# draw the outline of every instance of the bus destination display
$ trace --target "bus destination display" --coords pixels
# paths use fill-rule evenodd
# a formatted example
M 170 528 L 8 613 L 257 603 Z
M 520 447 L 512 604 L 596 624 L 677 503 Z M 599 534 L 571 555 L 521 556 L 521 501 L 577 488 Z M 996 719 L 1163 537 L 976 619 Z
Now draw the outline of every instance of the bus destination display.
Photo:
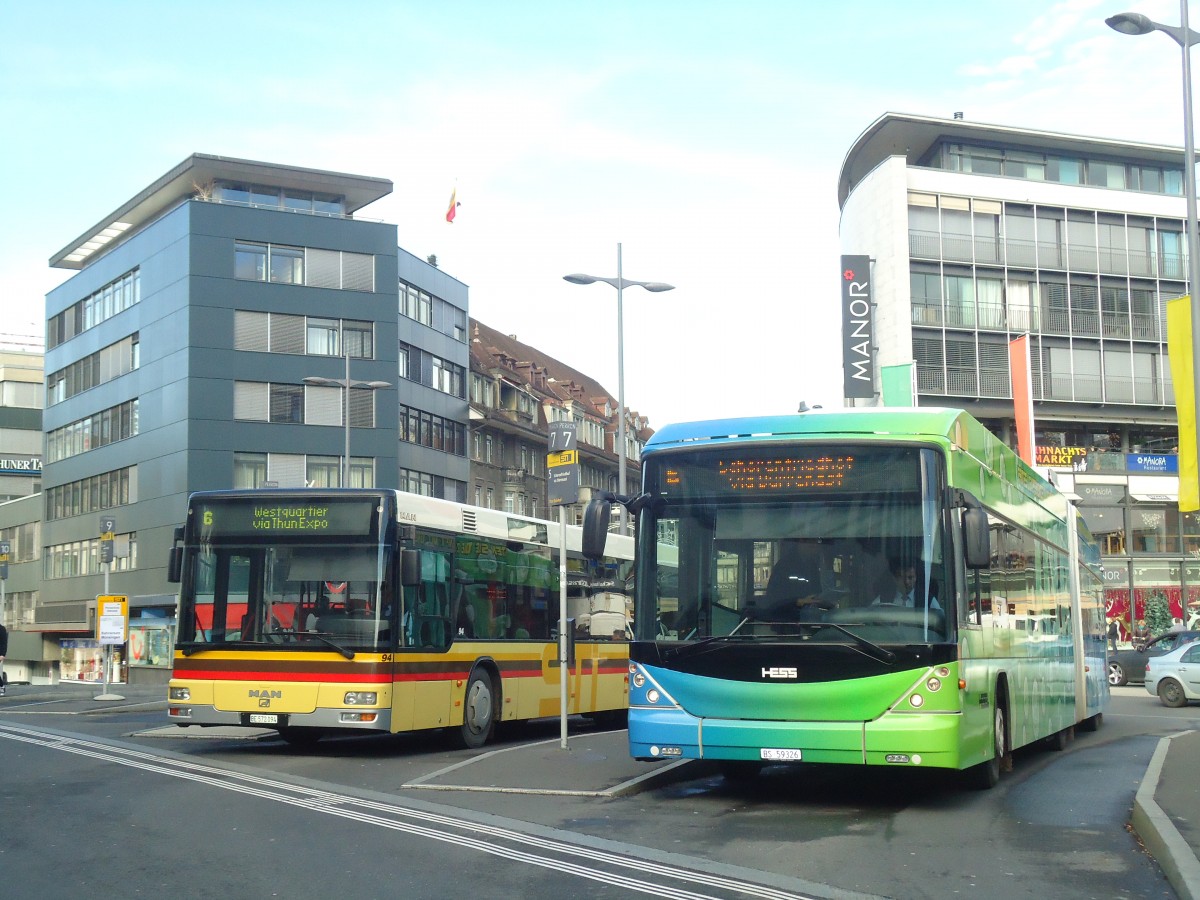
M 723 476 L 729 489 L 735 491 L 753 491 L 802 490 L 810 488 L 841 488 L 846 477 L 854 468 L 855 456 L 840 456 L 760 458 L 756 459 L 740 458 L 718 462 L 717 473 Z
M 897 490 L 915 489 L 919 478 L 915 452 L 911 449 L 863 447 L 851 452 L 827 452 L 821 449 L 810 452 L 744 452 L 735 456 L 719 453 L 703 453 L 663 460 L 658 468 L 648 460 L 648 485 L 657 479 L 658 492 L 667 495 L 752 494 Z
M 217 503 L 198 502 L 194 509 L 195 525 L 202 538 L 246 536 L 371 536 L 378 504 L 373 498 L 334 502 L 307 502 L 300 500 L 271 498 L 267 500 L 227 500 Z

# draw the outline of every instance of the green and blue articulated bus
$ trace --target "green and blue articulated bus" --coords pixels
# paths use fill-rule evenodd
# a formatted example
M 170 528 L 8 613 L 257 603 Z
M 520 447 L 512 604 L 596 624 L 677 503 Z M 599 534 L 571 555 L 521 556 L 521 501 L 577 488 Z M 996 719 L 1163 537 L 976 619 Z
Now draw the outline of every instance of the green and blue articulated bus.
M 637 521 L 634 635 L 630 655 L 629 743 L 632 757 L 650 760 L 685 758 L 716 760 L 731 778 L 757 772 L 763 765 L 797 762 L 959 770 L 975 787 L 992 787 L 1011 763 L 1013 750 L 1039 741 L 1061 750 L 1077 728 L 1096 729 L 1109 699 L 1099 549 L 1067 499 L 971 416 L 957 409 L 841 409 L 673 425 L 658 431 L 643 450 L 643 485 L 636 497 L 594 499 L 585 516 L 585 554 L 602 550 L 613 501 L 625 502 Z

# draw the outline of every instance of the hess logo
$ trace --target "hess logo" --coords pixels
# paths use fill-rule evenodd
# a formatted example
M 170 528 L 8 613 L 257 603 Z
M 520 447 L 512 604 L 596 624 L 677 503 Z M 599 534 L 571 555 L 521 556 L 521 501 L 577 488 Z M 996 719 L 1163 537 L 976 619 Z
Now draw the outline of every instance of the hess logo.
M 796 679 L 798 676 L 798 670 L 794 667 L 763 667 L 761 671 L 763 678 L 772 679 Z

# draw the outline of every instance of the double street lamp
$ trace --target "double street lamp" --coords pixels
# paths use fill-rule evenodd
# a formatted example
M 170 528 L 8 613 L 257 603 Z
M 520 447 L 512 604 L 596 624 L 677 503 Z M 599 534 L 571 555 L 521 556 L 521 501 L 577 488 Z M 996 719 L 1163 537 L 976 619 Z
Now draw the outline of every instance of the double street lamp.
M 341 387 L 344 391 L 342 409 L 342 415 L 344 426 L 344 453 L 340 470 L 340 486 L 346 488 L 350 486 L 350 437 L 351 433 L 350 416 L 350 389 L 366 389 L 373 390 L 391 387 L 390 383 L 382 381 L 358 381 L 350 379 L 350 353 L 348 344 L 344 347 L 345 377 L 340 379 L 312 376 L 302 378 L 306 385 Z
M 673 290 L 674 286 L 666 283 L 629 280 L 623 277 L 622 262 L 622 245 L 617 243 L 617 278 L 602 277 L 576 273 L 564 276 L 564 280 L 574 284 L 585 285 L 603 281 L 617 289 L 618 405 L 617 462 L 618 466 L 618 492 L 621 497 L 627 497 L 626 480 L 626 422 L 624 392 L 623 301 L 623 290 L 626 286 L 641 287 L 650 292 L 663 292 Z M 620 504 L 620 534 L 627 534 L 627 509 Z

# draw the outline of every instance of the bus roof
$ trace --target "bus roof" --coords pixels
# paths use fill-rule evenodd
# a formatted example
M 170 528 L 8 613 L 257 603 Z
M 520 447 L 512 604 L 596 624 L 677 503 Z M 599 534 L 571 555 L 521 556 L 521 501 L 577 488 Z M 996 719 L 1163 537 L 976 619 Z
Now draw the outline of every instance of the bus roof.
M 960 421 L 963 417 L 978 425 L 972 417 L 962 410 L 930 407 L 910 408 L 886 407 L 815 410 L 797 414 L 721 419 L 668 425 L 658 429 L 645 446 L 647 452 L 698 442 L 739 442 L 756 439 L 790 439 L 821 435 L 875 435 L 902 434 L 908 436 L 944 437 L 950 440 L 963 429 Z

